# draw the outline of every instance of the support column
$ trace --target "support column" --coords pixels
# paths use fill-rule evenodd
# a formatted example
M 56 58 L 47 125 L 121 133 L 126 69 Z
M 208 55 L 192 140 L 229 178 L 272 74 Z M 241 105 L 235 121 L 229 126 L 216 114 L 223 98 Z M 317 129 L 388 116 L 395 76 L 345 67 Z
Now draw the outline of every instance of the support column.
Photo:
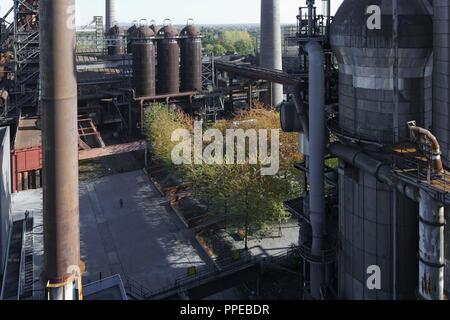
M 324 86 L 325 82 L 324 67 L 324 54 L 321 45 L 317 42 L 311 40 L 305 47 L 309 57 L 309 147 L 310 157 L 309 161 L 310 185 L 310 218 L 312 229 L 312 245 L 311 252 L 314 257 L 321 258 L 327 247 L 326 239 L 327 235 L 326 220 L 325 193 L 324 180 L 326 144 L 325 107 L 325 93 Z M 311 263 L 311 294 L 314 299 L 322 299 L 322 289 L 326 284 L 326 266 L 319 263 L 315 264 Z
M 81 298 L 79 207 L 78 155 L 77 90 L 75 58 L 75 0 L 41 0 L 39 5 L 40 23 L 40 62 L 42 119 L 43 151 L 43 192 L 44 246 L 44 272 L 43 276 L 46 286 L 46 295 L 48 300 L 77 300 Z
M 421 189 L 420 194 L 419 215 L 419 295 L 421 299 L 428 300 L 444 300 L 444 275 L 445 261 L 444 250 L 445 240 L 444 236 L 445 218 L 444 206 L 435 200 L 425 191 Z

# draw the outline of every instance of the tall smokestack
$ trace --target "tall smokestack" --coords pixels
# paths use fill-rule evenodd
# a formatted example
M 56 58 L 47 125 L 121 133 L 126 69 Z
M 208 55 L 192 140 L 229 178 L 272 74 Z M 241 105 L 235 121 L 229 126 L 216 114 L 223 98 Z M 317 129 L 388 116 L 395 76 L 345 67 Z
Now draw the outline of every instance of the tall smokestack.
M 262 67 L 274 69 L 278 70 L 282 70 L 282 54 L 281 37 L 280 14 L 280 0 L 261 0 L 261 31 L 260 54 L 260 64 Z M 283 86 L 279 84 L 272 84 L 272 106 L 279 106 L 283 101 Z
M 43 135 L 43 197 L 44 219 L 44 278 L 47 288 L 46 292 L 48 300 L 77 300 L 81 298 L 80 251 L 79 211 L 78 158 L 77 101 L 77 89 L 75 61 L 75 0 L 41 0 L 39 8 L 40 20 L 40 39 L 41 96 Z
M 115 0 L 106 0 L 105 22 L 105 27 L 106 31 L 108 31 L 112 28 L 114 23 L 116 19 L 115 14 Z

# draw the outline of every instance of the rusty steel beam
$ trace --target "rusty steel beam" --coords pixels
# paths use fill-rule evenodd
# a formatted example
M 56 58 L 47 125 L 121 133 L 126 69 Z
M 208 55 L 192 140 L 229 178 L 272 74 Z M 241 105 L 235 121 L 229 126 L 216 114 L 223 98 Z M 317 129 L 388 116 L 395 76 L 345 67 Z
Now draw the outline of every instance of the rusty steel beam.
M 135 90 L 132 90 L 133 100 L 136 101 L 146 101 L 161 100 L 165 100 L 174 98 L 191 97 L 198 94 L 200 93 L 197 91 L 193 91 L 177 93 L 167 94 L 162 94 L 158 95 L 150 96 L 137 97 L 136 94 Z
M 81 298 L 79 204 L 78 159 L 78 141 L 77 88 L 75 58 L 75 0 L 41 0 L 39 5 L 40 25 L 40 42 L 41 94 L 43 137 L 43 179 L 44 239 L 44 279 L 46 283 L 46 295 L 48 300 L 77 300 Z
M 219 70 L 227 72 L 244 78 L 256 80 L 264 80 L 275 83 L 279 84 L 297 86 L 304 86 L 304 79 L 307 79 L 308 75 L 306 74 L 303 76 L 294 76 L 278 70 L 270 69 L 248 64 L 239 64 L 220 61 L 216 59 L 215 63 L 215 67 Z
M 93 159 L 114 155 L 124 154 L 137 151 L 141 151 L 146 149 L 146 141 L 139 141 L 123 144 L 107 146 L 102 148 L 97 148 L 86 150 L 79 150 L 79 161 Z

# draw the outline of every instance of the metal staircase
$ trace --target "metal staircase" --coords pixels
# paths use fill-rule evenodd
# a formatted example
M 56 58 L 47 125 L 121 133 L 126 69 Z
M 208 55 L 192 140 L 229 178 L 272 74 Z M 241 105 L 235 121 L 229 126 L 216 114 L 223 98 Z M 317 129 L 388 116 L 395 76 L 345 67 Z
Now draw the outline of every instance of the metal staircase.
M 8 91 L 10 99 L 7 113 L 27 108 L 34 113 L 37 109 L 39 93 L 39 63 L 40 59 L 39 40 L 39 33 L 38 0 L 13 0 L 12 6 L 0 20 L 2 31 L 0 35 L 0 52 L 11 55 L 11 59 L 4 64 L 5 72 L 8 76 L 4 78 L 0 84 L 0 88 Z M 6 113 L 1 116 L 7 116 Z
M 27 217 L 25 220 L 25 226 L 22 253 L 21 281 L 20 290 L 20 300 L 32 298 L 33 294 L 34 276 L 34 270 L 33 259 L 34 255 L 33 236 L 34 221 L 33 217 Z
M 38 6 L 39 1 L 35 0 L 14 0 L 14 41 L 13 45 L 14 59 L 15 64 L 14 69 L 15 76 L 14 77 L 13 108 L 21 108 L 28 107 L 37 108 L 39 75 L 39 57 L 40 53 L 39 46 L 39 29 Z M 25 95 L 29 98 L 24 99 Z

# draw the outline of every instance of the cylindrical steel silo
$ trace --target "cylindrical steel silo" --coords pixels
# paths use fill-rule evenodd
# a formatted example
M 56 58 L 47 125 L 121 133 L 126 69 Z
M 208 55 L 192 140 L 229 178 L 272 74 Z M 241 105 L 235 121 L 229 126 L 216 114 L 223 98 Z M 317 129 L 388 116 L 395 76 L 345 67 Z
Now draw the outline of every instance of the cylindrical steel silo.
M 433 0 L 434 16 L 434 45 L 433 96 L 433 133 L 438 138 L 441 149 L 443 162 L 446 166 L 450 166 L 450 46 L 449 42 L 450 36 L 450 2 L 447 0 Z M 450 241 L 446 241 L 446 252 L 445 256 L 447 261 L 445 273 L 445 287 L 450 291 Z M 446 207 L 447 222 L 450 218 L 450 207 Z M 450 236 L 450 226 L 446 225 L 446 237 Z
M 132 54 L 132 44 L 135 37 L 135 34 L 138 27 L 137 25 L 137 21 L 133 21 L 133 23 L 131 27 L 127 30 L 127 52 L 128 54 Z
M 114 25 L 109 31 L 107 34 L 107 41 L 108 55 L 122 55 L 125 53 L 124 42 L 124 30 L 117 25 Z
M 450 44 L 449 46 L 450 30 L 449 24 L 450 18 L 450 3 L 446 0 L 434 0 L 433 4 L 434 8 L 434 69 L 433 73 L 434 77 L 433 100 L 433 132 L 438 139 L 441 147 L 443 161 L 448 167 L 450 164 L 450 90 Z
M 398 140 L 410 139 L 407 123 L 412 120 L 417 121 L 417 125 L 428 129 L 431 125 L 432 105 L 432 51 L 433 45 L 431 16 L 423 1 L 399 0 L 398 70 L 399 98 L 398 109 L 395 113 L 394 98 L 394 46 L 393 36 L 392 1 L 375 1 L 381 5 L 381 29 L 369 29 L 367 25 L 369 17 L 366 9 L 375 2 L 364 0 L 345 0 L 333 20 L 331 28 L 331 43 L 339 65 L 339 125 L 342 130 L 349 134 L 362 139 L 384 143 L 394 142 L 394 136 L 398 136 Z
M 202 45 L 201 34 L 197 28 L 193 25 L 193 21 L 191 19 L 185 28 L 181 31 L 180 36 L 181 62 L 181 91 L 185 92 L 190 91 L 202 91 Z
M 344 169 L 344 174 L 340 175 L 339 184 L 339 223 L 338 278 L 338 290 L 339 298 L 355 300 L 388 300 L 393 298 L 394 272 L 394 259 L 397 259 L 397 281 L 396 290 L 398 299 L 414 299 L 417 287 L 418 271 L 418 204 L 397 193 L 386 185 L 378 181 L 377 178 L 355 168 L 348 167 Z M 381 279 L 381 290 L 371 290 L 367 287 L 368 271 L 371 266 L 379 267 Z M 397 257 L 394 257 L 393 244 L 393 230 L 394 210 L 397 210 L 398 222 L 398 230 Z
M 149 24 L 150 27 L 153 31 L 155 35 L 158 33 L 158 29 L 159 30 L 155 20 L 151 20 Z
M 158 31 L 157 50 L 157 94 L 174 94 L 179 93 L 180 89 L 180 48 L 178 40 L 179 36 L 177 31 L 171 24 L 167 24 Z
M 154 39 L 155 35 L 151 28 L 147 26 L 141 26 L 135 30 L 135 36 L 132 47 L 133 55 L 133 87 L 135 90 L 137 96 L 153 96 L 156 94 L 155 89 L 155 54 Z
M 360 145 L 381 161 L 380 152 L 370 149 L 367 143 L 391 144 L 395 142 L 409 140 L 408 121 L 415 120 L 423 127 L 429 128 L 431 124 L 431 64 L 432 40 L 430 36 L 432 25 L 431 16 L 422 0 L 398 0 L 399 23 L 398 44 L 398 109 L 395 105 L 394 88 L 395 49 L 393 35 L 392 1 L 350 0 L 345 0 L 338 11 L 331 26 L 331 44 L 339 64 L 339 119 L 338 130 L 349 137 L 364 142 Z M 414 299 L 417 287 L 418 271 L 418 205 L 379 181 L 374 177 L 342 162 L 339 181 L 339 241 L 338 260 L 339 298 L 348 299 Z M 375 4 L 381 8 L 382 29 L 370 29 L 367 25 L 368 17 L 367 8 Z M 368 273 L 371 267 L 379 267 L 381 272 L 381 290 L 371 290 L 367 287 Z

